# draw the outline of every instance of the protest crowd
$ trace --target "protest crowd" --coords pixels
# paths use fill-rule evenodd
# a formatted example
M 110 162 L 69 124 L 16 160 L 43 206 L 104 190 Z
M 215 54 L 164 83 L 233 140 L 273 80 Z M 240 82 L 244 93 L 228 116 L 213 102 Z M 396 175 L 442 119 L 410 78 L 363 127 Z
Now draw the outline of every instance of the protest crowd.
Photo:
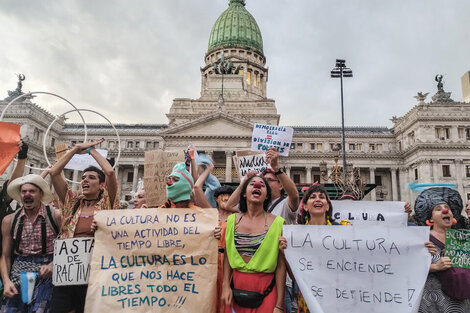
M 112 165 L 95 148 L 102 140 L 73 144 L 66 153 L 40 175 L 30 174 L 24 176 L 29 145 L 21 140 L 15 143 L 18 152 L 14 170 L 1 189 L 0 207 L 2 241 L 0 265 L 3 294 L 0 312 L 94 312 L 93 307 L 86 308 L 91 291 L 87 284 L 53 284 L 56 241 L 95 237 L 104 246 L 111 245 L 111 236 L 106 231 L 114 219 L 108 219 L 106 224 L 95 221 L 96 212 L 116 210 L 116 214 L 130 214 L 143 211 L 189 209 L 199 213 L 211 207 L 218 210 L 218 222 L 212 225 L 211 237 L 198 237 L 196 245 L 206 241 L 217 240 L 215 271 L 205 275 L 213 277 L 215 288 L 205 291 L 213 297 L 192 290 L 199 301 L 209 301 L 212 312 L 222 313 L 265 312 L 324 312 L 319 307 L 326 287 L 313 289 L 321 283 L 305 279 L 303 270 L 312 266 L 307 260 L 322 256 L 323 251 L 312 243 L 315 239 L 308 234 L 302 241 L 296 241 L 295 236 L 311 229 L 327 232 L 322 242 L 323 248 L 341 250 L 339 241 L 329 246 L 327 239 L 336 233 L 343 234 L 355 228 L 353 220 L 336 218 L 333 212 L 335 204 L 347 207 L 361 201 L 345 191 L 338 201 L 332 201 L 325 187 L 316 182 L 303 190 L 301 200 L 296 185 L 283 170 L 278 151 L 274 147 L 265 151 L 266 168 L 261 171 L 249 171 L 241 176 L 241 182 L 237 188 L 220 184 L 211 172 L 215 168 L 212 160 L 190 148 L 165 179 L 166 200 L 156 205 L 149 200 L 155 192 L 149 184 L 137 191 L 132 202 L 120 201 L 118 194 L 118 184 Z M 458 192 L 449 187 L 432 187 L 421 192 L 414 203 L 414 211 L 406 204 L 400 203 L 401 215 L 406 212 L 408 223 L 402 229 L 429 230 L 429 238 L 404 249 L 396 241 L 388 245 L 386 235 L 373 248 L 370 240 L 364 244 L 369 251 L 382 250 L 391 255 L 400 254 L 405 250 L 419 250 L 424 261 L 416 266 L 424 274 L 421 289 L 408 289 L 408 297 L 413 300 L 413 312 L 470 312 L 470 266 L 455 266 L 446 250 L 446 243 L 451 229 L 463 230 L 453 237 L 464 241 L 460 256 L 464 263 L 470 249 L 469 223 L 470 203 L 464 204 Z M 167 259 L 162 251 L 172 245 L 176 252 L 185 248 L 178 240 L 165 240 L 161 248 L 154 247 L 152 258 L 139 256 L 139 246 L 119 245 L 130 251 L 125 263 L 120 259 L 120 266 L 139 266 L 139 262 L 152 263 L 155 274 L 164 263 L 177 268 L 177 261 L 188 262 L 184 255 Z M 72 191 L 71 185 L 65 178 L 63 170 L 73 157 L 80 154 L 91 156 L 99 166 L 89 166 L 82 171 L 79 191 Z M 355 304 L 382 303 L 381 294 L 358 290 Z M 101 289 L 101 296 L 117 293 L 127 295 L 141 293 L 142 286 L 134 285 L 133 289 L 129 285 L 121 290 L 111 287 Z M 351 300 L 355 294 L 341 290 L 341 281 L 346 279 L 331 273 L 330 284 L 335 284 L 337 298 Z M 311 246 L 314 252 L 301 258 L 302 266 L 292 262 L 289 253 L 301 246 Z M 92 265 L 91 279 L 96 271 L 117 266 L 111 257 L 105 265 Z M 150 221 L 150 215 L 145 215 L 148 226 L 147 233 L 161 231 L 155 218 Z M 124 311 L 132 311 L 136 303 L 130 296 L 121 302 Z M 152 296 L 138 302 L 163 306 L 162 300 Z M 398 306 L 407 301 L 396 293 L 388 300 Z M 192 302 L 185 312 L 201 312 L 197 303 Z M 324 257 L 329 271 L 340 264 L 329 261 Z M 366 269 L 356 263 L 359 272 L 372 271 L 372 264 Z M 363 242 L 355 238 L 352 247 L 358 249 Z M 187 272 L 183 277 L 200 276 L 197 272 Z M 382 271 L 390 275 L 392 270 L 388 264 Z M 19 205 L 14 210 L 9 204 L 15 199 Z M 405 271 L 410 259 L 405 259 L 401 264 Z M 352 271 L 351 267 L 343 259 L 342 267 Z M 139 213 L 139 219 L 128 219 L 134 224 L 145 216 Z M 199 264 L 204 264 L 206 257 L 199 256 Z M 343 242 L 344 250 L 348 249 L 346 237 Z M 383 292 L 385 299 L 392 293 Z M 159 312 L 157 308 L 147 312 Z M 176 231 L 168 227 L 167 232 Z M 140 246 L 148 244 L 143 240 Z M 118 279 L 125 281 L 125 275 Z

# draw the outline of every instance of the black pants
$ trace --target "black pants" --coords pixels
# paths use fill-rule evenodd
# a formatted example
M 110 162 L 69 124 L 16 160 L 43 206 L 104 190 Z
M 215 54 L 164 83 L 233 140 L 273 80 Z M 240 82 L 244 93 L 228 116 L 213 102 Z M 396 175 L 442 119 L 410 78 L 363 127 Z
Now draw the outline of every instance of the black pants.
M 51 313 L 67 313 L 75 310 L 76 313 L 83 313 L 84 311 L 85 301 L 87 289 L 87 285 L 81 285 L 77 286 L 60 286 L 54 287 L 52 292 L 51 309 Z

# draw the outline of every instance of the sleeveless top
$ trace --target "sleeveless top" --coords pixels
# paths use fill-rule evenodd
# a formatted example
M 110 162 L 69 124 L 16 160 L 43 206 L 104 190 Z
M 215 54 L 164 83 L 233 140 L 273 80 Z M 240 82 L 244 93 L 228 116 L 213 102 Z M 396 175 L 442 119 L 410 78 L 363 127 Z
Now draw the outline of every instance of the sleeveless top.
M 272 273 L 276 270 L 279 251 L 279 237 L 282 233 L 282 227 L 285 221 L 282 217 L 276 217 L 270 227 L 264 239 L 248 263 L 245 262 L 237 250 L 235 246 L 234 231 L 235 233 L 235 218 L 236 214 L 232 214 L 227 218 L 226 239 L 226 251 L 229 263 L 232 269 L 235 269 L 241 272 L 250 273 Z

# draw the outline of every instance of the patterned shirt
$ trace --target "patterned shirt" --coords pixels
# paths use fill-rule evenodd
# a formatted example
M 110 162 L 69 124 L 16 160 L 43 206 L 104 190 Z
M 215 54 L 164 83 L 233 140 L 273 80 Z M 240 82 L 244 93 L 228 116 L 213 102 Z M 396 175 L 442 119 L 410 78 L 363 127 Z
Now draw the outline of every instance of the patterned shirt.
M 61 206 L 62 225 L 59 237 L 61 239 L 70 238 L 74 237 L 75 230 L 78 222 L 81 211 L 85 204 L 83 200 L 84 199 L 83 195 L 79 192 L 73 192 L 68 186 L 68 188 L 64 202 Z M 119 209 L 119 200 L 117 196 L 115 199 L 112 206 L 110 202 L 108 193 L 106 189 L 104 189 L 101 199 L 95 204 L 95 210 L 102 210 Z M 80 204 L 74 215 L 73 213 L 75 204 L 76 205 L 77 201 L 80 201 Z
M 21 253 L 21 255 L 42 255 L 42 244 L 41 225 L 43 218 L 46 226 L 46 254 L 52 254 L 54 250 L 54 242 L 56 235 L 51 225 L 47 221 L 47 213 L 44 205 L 42 204 L 34 221 L 31 221 L 26 214 L 24 209 L 19 213 L 14 232 L 14 239 L 16 239 L 17 231 L 20 220 L 23 218 L 24 224 L 18 249 Z M 16 250 L 14 254 L 18 254 Z

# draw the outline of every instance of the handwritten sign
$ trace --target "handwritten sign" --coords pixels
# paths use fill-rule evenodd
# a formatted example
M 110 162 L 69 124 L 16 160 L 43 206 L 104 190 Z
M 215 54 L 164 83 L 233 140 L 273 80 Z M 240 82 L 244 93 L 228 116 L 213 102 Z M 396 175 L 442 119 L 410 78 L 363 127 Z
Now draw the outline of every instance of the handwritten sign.
M 184 161 L 184 151 L 171 151 L 155 150 L 153 151 L 146 151 L 145 155 L 144 176 L 145 193 L 146 202 L 149 207 L 156 207 L 162 205 L 166 200 L 166 179 L 176 164 Z
M 453 267 L 470 268 L 470 230 L 456 229 L 446 229 L 445 248 L 445 255 L 451 259 Z
M 20 125 L 12 123 L 4 122 L 0 121 L 0 175 L 2 175 L 12 161 L 15 156 L 19 151 L 18 144 L 20 140 Z
M 94 243 L 94 237 L 80 237 L 78 238 L 56 239 L 54 243 L 54 257 L 52 281 L 54 286 L 81 285 L 87 284 L 90 270 L 90 261 Z
M 293 128 L 289 127 L 279 126 L 275 126 L 259 124 L 254 124 L 252 136 L 252 140 L 251 151 L 258 151 L 262 152 L 266 151 L 271 147 L 277 148 L 279 155 L 284 156 L 288 156 L 292 140 L 293 134 Z
M 259 174 L 268 168 L 272 167 L 266 163 L 266 153 L 259 153 L 247 150 L 242 151 L 236 151 L 236 155 L 234 156 L 235 164 L 239 178 L 243 179 L 249 171 L 255 171 Z
M 343 312 L 346 307 L 348 313 L 370 312 L 393 313 L 418 313 L 423 288 L 428 274 L 431 257 L 424 245 L 429 237 L 429 227 L 389 227 L 385 225 L 367 225 L 367 227 L 349 226 L 331 226 L 285 225 L 282 232 L 287 239 L 288 246 L 285 252 L 287 260 L 293 272 L 305 300 L 311 312 Z
M 333 217 L 337 220 L 346 219 L 354 225 L 366 223 L 379 222 L 383 224 L 398 226 L 407 226 L 408 215 L 404 211 L 405 202 L 387 201 L 346 201 L 332 201 L 333 211 Z
M 91 263 L 91 271 L 86 302 L 85 312 L 188 312 L 213 312 L 215 298 L 218 254 L 217 241 L 212 234 L 218 223 L 217 209 L 163 209 L 114 210 L 100 211 L 94 216 L 99 229 L 95 234 L 95 247 Z
M 73 170 L 77 170 L 81 171 L 90 166 L 94 166 L 101 169 L 101 168 L 94 158 L 91 155 L 87 154 L 75 154 L 65 167 L 67 169 Z M 105 158 L 107 157 L 108 151 L 103 149 L 96 149 L 96 150 L 99 154 Z

